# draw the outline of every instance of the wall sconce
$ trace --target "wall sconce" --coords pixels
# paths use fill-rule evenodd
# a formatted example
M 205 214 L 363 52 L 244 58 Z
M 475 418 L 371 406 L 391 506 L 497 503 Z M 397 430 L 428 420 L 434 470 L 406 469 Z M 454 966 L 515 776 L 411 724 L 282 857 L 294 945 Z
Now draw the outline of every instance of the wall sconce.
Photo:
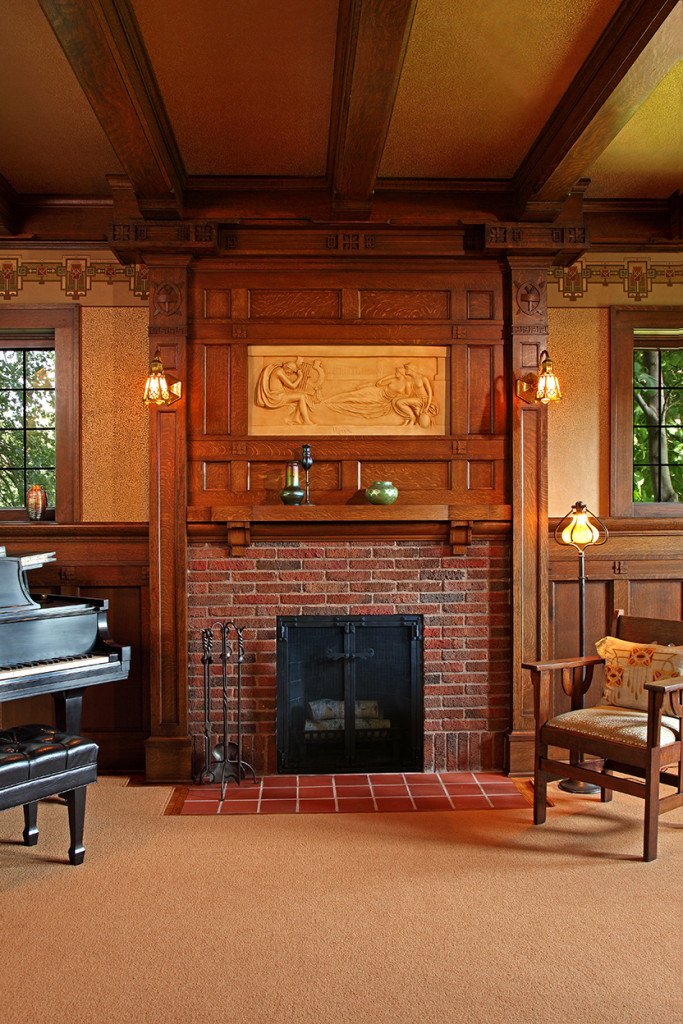
M 562 397 L 558 380 L 553 369 L 553 364 L 546 350 L 542 351 L 540 358 L 538 375 L 529 374 L 522 378 L 518 378 L 515 383 L 515 392 L 518 397 L 530 404 L 536 402 L 544 404 L 559 401 Z
M 165 372 L 160 356 L 159 350 L 157 350 L 150 365 L 150 372 L 145 384 L 143 399 L 144 404 L 170 405 L 182 397 L 182 384 L 178 379 Z

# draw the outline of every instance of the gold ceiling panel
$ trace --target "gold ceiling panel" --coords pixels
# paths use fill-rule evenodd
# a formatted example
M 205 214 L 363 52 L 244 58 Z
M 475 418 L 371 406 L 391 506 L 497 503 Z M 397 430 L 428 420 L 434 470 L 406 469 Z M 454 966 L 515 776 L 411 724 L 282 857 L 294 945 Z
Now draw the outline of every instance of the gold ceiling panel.
M 619 4 L 617 0 L 554 0 L 542 4 L 534 0 L 420 0 L 416 12 L 380 171 L 382 177 L 473 178 L 511 178 Z

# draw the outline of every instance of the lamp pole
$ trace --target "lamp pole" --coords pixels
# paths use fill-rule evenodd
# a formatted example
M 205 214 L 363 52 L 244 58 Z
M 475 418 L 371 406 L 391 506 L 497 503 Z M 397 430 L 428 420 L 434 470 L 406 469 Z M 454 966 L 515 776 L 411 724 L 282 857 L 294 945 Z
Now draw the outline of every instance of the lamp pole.
M 555 532 L 556 541 L 575 547 L 579 554 L 579 645 L 581 658 L 586 656 L 585 641 L 585 547 L 590 546 L 599 546 L 605 543 L 608 537 L 608 531 L 600 519 L 588 510 L 583 502 L 577 501 L 570 511 L 558 525 Z M 559 782 L 559 788 L 570 793 L 582 795 L 590 795 L 600 792 L 600 787 L 578 780 L 567 778 Z M 586 670 L 584 666 L 581 670 L 580 686 L 578 692 L 575 678 L 571 696 L 571 711 L 583 709 L 583 687 L 586 677 Z M 584 759 L 581 753 L 576 760 L 571 757 L 571 763 L 580 764 Z M 600 527 L 604 533 L 601 538 Z

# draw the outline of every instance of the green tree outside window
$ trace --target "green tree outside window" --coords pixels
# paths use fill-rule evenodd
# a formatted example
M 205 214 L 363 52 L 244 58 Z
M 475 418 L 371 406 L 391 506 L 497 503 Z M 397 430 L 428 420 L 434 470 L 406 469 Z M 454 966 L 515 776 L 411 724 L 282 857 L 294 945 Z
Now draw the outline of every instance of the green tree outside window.
M 54 506 L 56 478 L 56 421 L 55 354 L 53 349 L 8 348 L 0 350 L 0 508 L 21 508 L 25 506 L 27 488 L 32 484 L 42 484 L 47 493 L 49 505 Z
M 633 351 L 633 483 L 634 502 L 678 502 L 683 500 L 683 348 L 640 348 Z

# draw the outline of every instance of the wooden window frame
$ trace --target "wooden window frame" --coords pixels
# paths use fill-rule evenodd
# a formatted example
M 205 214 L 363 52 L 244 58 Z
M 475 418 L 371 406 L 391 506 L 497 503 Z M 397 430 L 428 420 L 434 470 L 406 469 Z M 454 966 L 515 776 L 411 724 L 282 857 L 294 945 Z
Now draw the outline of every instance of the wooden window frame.
M 0 328 L 4 331 L 16 331 L 16 340 L 0 335 L 0 347 L 31 347 L 31 331 L 53 332 L 56 370 L 55 388 L 56 396 L 56 480 L 55 521 L 61 523 L 75 523 L 81 520 L 80 439 L 80 306 L 23 306 L 7 310 L 0 310 Z M 0 509 L 0 522 L 29 520 L 25 509 Z
M 683 502 L 633 502 L 633 350 L 642 346 L 642 338 L 634 339 L 634 331 L 683 327 L 683 306 L 667 307 L 613 307 L 610 312 L 611 375 L 610 515 L 617 517 L 654 518 L 683 518 Z

